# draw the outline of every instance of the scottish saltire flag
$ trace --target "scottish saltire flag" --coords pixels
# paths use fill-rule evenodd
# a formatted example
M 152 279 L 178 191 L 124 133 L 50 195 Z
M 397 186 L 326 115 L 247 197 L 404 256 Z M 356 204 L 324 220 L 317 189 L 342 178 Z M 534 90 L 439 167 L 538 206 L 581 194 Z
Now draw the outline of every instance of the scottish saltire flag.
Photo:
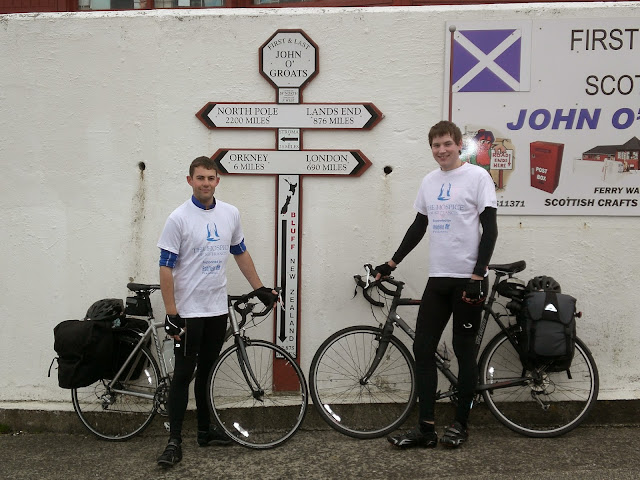
M 452 59 L 453 65 L 451 82 L 452 92 L 511 92 L 528 91 L 530 87 L 530 48 L 529 29 L 521 28 L 465 29 L 464 27 L 454 32 L 452 48 L 453 52 Z

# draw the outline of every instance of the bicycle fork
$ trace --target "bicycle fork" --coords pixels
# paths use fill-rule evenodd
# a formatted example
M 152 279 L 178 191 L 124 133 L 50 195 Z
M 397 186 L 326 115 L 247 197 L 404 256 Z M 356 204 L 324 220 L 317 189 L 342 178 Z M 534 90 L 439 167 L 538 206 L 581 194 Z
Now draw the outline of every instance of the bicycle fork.
M 245 380 L 251 390 L 253 398 L 258 401 L 262 402 L 265 393 L 263 388 L 261 388 L 248 360 L 246 349 L 245 340 L 238 335 L 236 338 L 236 344 L 238 348 L 237 353 L 238 361 Z
M 229 312 L 229 316 L 237 349 L 236 353 L 243 376 L 252 393 L 253 398 L 262 403 L 264 395 L 264 390 L 260 385 L 249 363 L 246 348 L 246 339 L 242 337 L 234 310 L 230 307 Z
M 394 323 L 388 320 L 385 324 L 379 337 L 379 342 L 372 362 L 364 376 L 360 378 L 359 383 L 364 386 L 368 384 L 370 379 L 376 371 L 385 354 L 394 331 Z

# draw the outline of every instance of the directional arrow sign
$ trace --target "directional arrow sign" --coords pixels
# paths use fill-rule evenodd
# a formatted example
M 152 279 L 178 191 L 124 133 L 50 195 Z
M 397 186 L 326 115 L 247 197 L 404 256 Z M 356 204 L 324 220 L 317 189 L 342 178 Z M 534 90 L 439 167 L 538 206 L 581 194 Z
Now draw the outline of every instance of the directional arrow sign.
M 212 158 L 220 168 L 221 173 L 235 174 L 278 175 L 285 173 L 295 175 L 329 175 L 360 176 L 371 164 L 370 160 L 359 150 L 348 151 L 336 150 L 307 150 L 295 151 L 232 149 L 218 149 Z
M 370 129 L 382 119 L 383 115 L 372 103 L 346 104 L 340 103 L 318 104 L 288 104 L 266 103 L 225 103 L 209 102 L 195 115 L 209 128 L 260 128 L 264 129 L 287 128 L 316 129 Z
M 280 150 L 299 151 L 301 142 L 300 135 L 300 129 L 286 128 L 288 129 L 278 129 L 277 134 L 277 149 Z

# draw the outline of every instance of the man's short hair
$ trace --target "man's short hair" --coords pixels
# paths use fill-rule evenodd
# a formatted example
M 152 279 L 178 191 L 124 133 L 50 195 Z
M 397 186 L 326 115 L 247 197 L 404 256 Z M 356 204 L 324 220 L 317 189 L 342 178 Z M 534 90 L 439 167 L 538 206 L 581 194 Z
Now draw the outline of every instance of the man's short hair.
M 443 136 L 449 134 L 456 144 L 460 144 L 462 140 L 462 134 L 460 129 L 455 123 L 448 121 L 443 120 L 435 124 L 430 130 L 428 136 L 429 141 L 429 145 L 432 146 L 433 138 Z
M 215 170 L 218 174 L 218 169 L 216 164 L 211 158 L 204 156 L 200 156 L 193 160 L 190 166 L 189 171 L 189 176 L 192 178 L 196 167 L 203 167 L 209 170 Z

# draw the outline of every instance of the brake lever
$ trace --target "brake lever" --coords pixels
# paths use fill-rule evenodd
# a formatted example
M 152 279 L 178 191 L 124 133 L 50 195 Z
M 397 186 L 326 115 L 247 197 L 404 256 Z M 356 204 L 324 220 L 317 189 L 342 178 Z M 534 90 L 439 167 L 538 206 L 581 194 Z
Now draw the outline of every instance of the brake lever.
M 371 270 L 368 264 L 366 265 L 364 265 L 365 270 L 367 274 L 366 277 L 365 284 L 365 288 L 368 288 L 369 286 L 369 281 L 371 273 Z
M 279 287 L 276 291 L 278 292 L 278 297 L 276 301 L 277 305 L 278 303 L 282 311 L 285 311 L 285 307 L 284 302 L 281 295 L 281 290 Z

